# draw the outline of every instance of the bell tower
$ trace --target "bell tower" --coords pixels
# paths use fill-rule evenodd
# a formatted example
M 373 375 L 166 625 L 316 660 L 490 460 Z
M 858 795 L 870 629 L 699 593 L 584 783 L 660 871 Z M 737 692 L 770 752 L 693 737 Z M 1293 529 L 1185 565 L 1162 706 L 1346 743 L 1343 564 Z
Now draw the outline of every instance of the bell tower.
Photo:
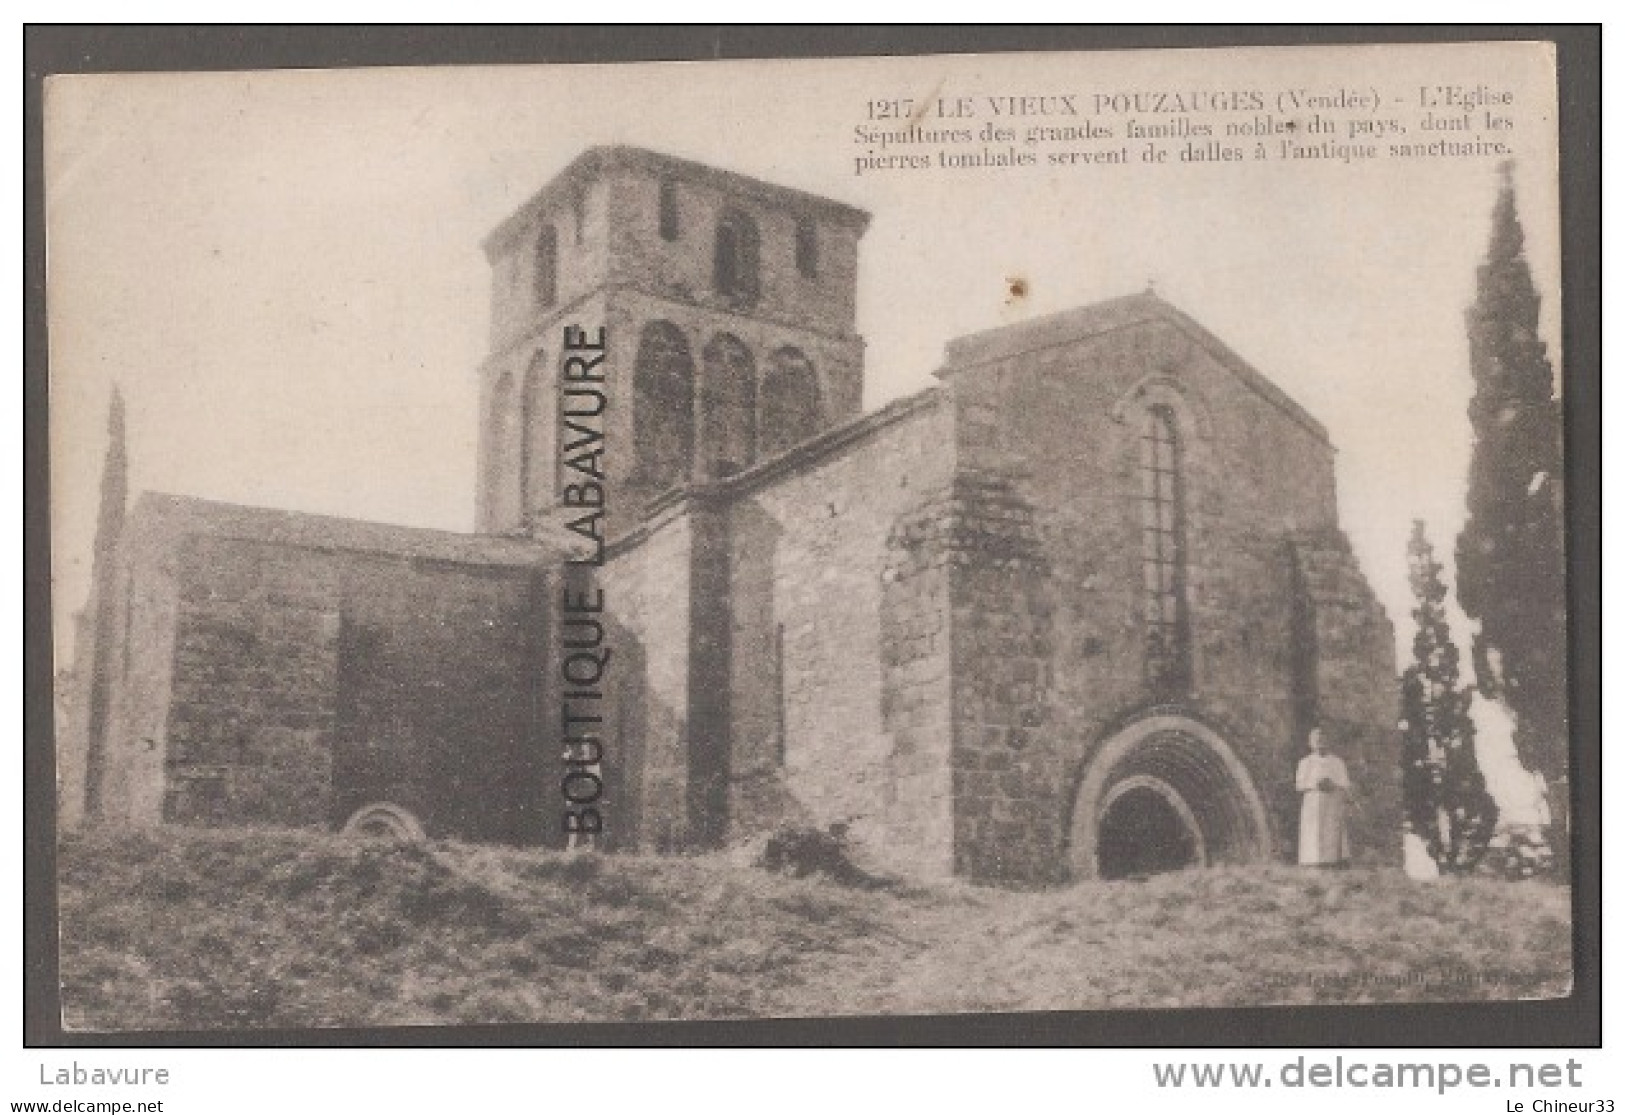
M 490 354 L 479 369 L 481 422 L 477 530 L 512 534 L 545 517 L 558 505 L 562 484 L 558 369 L 565 327 L 606 331 L 604 463 L 611 497 L 610 533 L 626 530 L 668 491 L 742 473 L 857 415 L 861 407 L 863 342 L 854 330 L 857 251 L 869 214 L 835 201 L 652 151 L 615 145 L 587 150 L 498 227 L 483 244 L 493 273 Z

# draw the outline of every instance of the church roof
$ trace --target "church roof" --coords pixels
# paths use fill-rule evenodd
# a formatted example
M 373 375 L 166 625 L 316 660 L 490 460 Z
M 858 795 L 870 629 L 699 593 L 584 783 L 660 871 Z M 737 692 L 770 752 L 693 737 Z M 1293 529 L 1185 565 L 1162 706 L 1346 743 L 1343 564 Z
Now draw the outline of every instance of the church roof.
M 557 559 L 556 551 L 537 541 L 403 526 L 347 518 L 234 504 L 166 493 L 148 492 L 138 497 L 127 527 L 136 538 L 170 538 L 193 535 L 280 544 L 332 551 L 356 551 L 475 565 L 530 566 Z
M 1041 349 L 1071 343 L 1149 322 L 1164 321 L 1187 335 L 1240 381 L 1322 441 L 1330 442 L 1324 426 L 1310 413 L 1195 320 L 1155 294 L 1147 292 L 1102 302 L 960 337 L 947 343 L 947 365 L 937 373 L 943 379 L 966 369 Z
M 584 184 L 618 168 L 635 168 L 683 181 L 698 182 L 734 196 L 750 198 L 769 205 L 818 213 L 829 219 L 857 226 L 861 233 L 871 218 L 867 211 L 822 196 L 652 150 L 626 145 L 605 145 L 590 147 L 504 220 L 487 237 L 482 245 L 488 256 L 514 238 L 532 223 L 538 213 L 569 197 Z

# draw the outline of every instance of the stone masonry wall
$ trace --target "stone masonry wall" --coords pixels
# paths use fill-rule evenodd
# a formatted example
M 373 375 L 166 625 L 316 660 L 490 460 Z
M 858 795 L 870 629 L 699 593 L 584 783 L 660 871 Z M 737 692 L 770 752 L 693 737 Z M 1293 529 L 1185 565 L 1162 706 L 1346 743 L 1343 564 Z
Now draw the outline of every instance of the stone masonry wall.
M 180 598 L 167 752 L 170 787 L 165 819 L 181 822 L 221 820 L 310 825 L 337 824 L 359 806 L 384 799 L 413 811 L 433 832 L 523 844 L 542 838 L 549 794 L 538 714 L 543 686 L 541 588 L 533 571 L 198 535 L 182 545 L 177 578 Z
M 861 408 L 863 344 L 854 332 L 858 243 L 868 218 L 853 209 L 792 191 L 646 152 L 611 148 L 589 153 L 507 221 L 486 245 L 492 268 L 491 354 L 481 367 L 481 440 L 477 526 L 483 532 L 511 532 L 528 514 L 553 503 L 557 416 L 551 389 L 525 401 L 522 386 L 537 367 L 553 382 L 562 324 L 609 325 L 617 390 L 610 420 L 611 444 L 619 446 L 612 534 L 632 529 L 655 492 L 636 490 L 630 483 L 632 424 L 631 374 L 641 331 L 650 321 L 669 321 L 684 333 L 698 376 L 707 344 L 723 333 L 737 338 L 751 351 L 759 381 L 776 350 L 789 345 L 803 352 L 817 372 L 823 426 L 833 426 L 856 416 Z M 750 215 L 759 232 L 759 297 L 748 301 L 714 290 L 715 237 L 719 218 L 730 208 Z M 537 246 L 544 228 L 552 228 L 557 243 L 557 297 L 544 304 L 537 294 Z M 803 274 L 796 263 L 797 225 L 811 220 L 818 242 L 815 274 Z M 679 227 L 673 240 L 660 235 L 660 190 L 665 181 L 674 186 Z M 705 446 L 705 409 L 696 405 L 697 451 Z M 505 376 L 512 391 L 500 392 Z
M 888 561 L 881 574 L 880 642 L 883 726 L 891 736 L 890 781 L 893 788 L 887 816 L 888 840 L 896 859 L 944 876 L 953 870 L 952 720 L 953 680 L 950 603 L 953 553 L 944 528 L 951 492 L 943 491 L 927 495 L 923 503 L 897 520 L 888 539 Z
M 731 523 L 725 501 L 696 497 L 689 499 L 687 510 L 692 540 L 689 573 L 689 691 L 687 760 L 688 838 L 692 847 L 713 848 L 722 845 L 728 836 L 733 784 L 732 723 L 732 687 L 725 682 L 732 674 L 734 647 L 733 631 Z
M 260 823 L 293 826 L 325 826 L 335 822 L 334 750 L 340 620 L 337 611 L 275 602 L 210 599 L 194 582 L 184 594 L 177 619 L 173 697 L 167 732 L 165 821 L 186 824 Z
M 113 712 L 100 748 L 98 820 L 120 822 L 337 824 L 359 805 L 386 799 L 414 810 L 432 831 L 469 838 L 524 842 L 538 838 L 546 798 L 536 716 L 548 682 L 537 653 L 548 629 L 542 580 L 549 565 L 541 547 L 150 494 L 139 501 L 120 545 L 110 688 Z
M 948 790 L 948 671 L 946 638 L 929 617 L 946 613 L 946 589 L 940 564 L 909 558 L 908 520 L 945 493 L 952 466 L 951 418 L 938 391 L 892 405 L 834 436 L 851 439 L 808 460 L 795 456 L 758 481 L 746 475 L 731 509 L 733 647 L 731 676 L 736 836 L 751 819 L 772 823 L 765 801 L 777 779 L 779 815 L 823 825 L 846 823 L 862 855 L 879 867 L 928 877 L 951 871 Z
M 607 841 L 613 846 L 648 852 L 674 852 L 687 846 L 690 838 L 688 810 L 691 682 L 690 602 L 693 546 L 691 524 L 680 506 L 657 516 L 616 551 L 596 576 L 614 625 L 607 641 L 611 648 L 615 708 L 604 761 L 607 769 L 619 764 L 631 789 L 622 801 L 606 799 L 602 807 Z
M 706 308 L 731 310 L 735 302 L 713 288 L 716 229 L 721 213 L 731 208 L 751 216 L 759 232 L 759 297 L 747 310 L 753 315 L 794 328 L 832 335 L 851 335 L 855 314 L 857 257 L 862 225 L 836 218 L 812 205 L 800 205 L 794 195 L 761 195 L 731 188 L 726 179 L 660 174 L 657 169 L 638 166 L 616 170 L 609 184 L 617 219 L 610 241 L 609 277 L 612 282 L 630 284 L 648 292 Z M 796 268 L 796 221 L 802 216 L 814 221 L 818 235 L 818 267 L 815 276 L 804 276 Z M 679 218 L 678 238 L 668 241 L 660 237 L 658 221 L 659 188 L 663 177 L 675 183 Z
M 1335 531 L 1298 535 L 1291 542 L 1308 605 L 1308 616 L 1314 636 L 1315 713 L 1329 747 L 1346 762 L 1354 789 L 1350 798 L 1349 823 L 1355 856 L 1385 862 L 1396 859 L 1400 845 L 1401 799 L 1396 721 L 1398 704 L 1393 627 L 1358 568 L 1345 535 Z
M 652 321 L 674 324 L 684 336 L 695 365 L 695 458 L 703 457 L 708 415 L 699 398 L 705 347 L 722 333 L 735 337 L 751 352 L 759 385 L 767 372 L 773 352 L 786 345 L 798 348 L 811 363 L 818 381 L 821 429 L 835 426 L 855 416 L 861 407 L 863 344 L 858 337 L 803 330 L 774 319 L 709 306 L 689 304 L 650 294 L 634 287 L 616 291 L 606 299 L 606 313 L 611 332 L 611 365 L 614 382 L 609 425 L 615 503 L 611 510 L 612 530 L 617 533 L 633 527 L 655 492 L 637 489 L 629 474 L 635 460 L 635 417 L 633 377 L 641 330 Z
M 494 353 L 515 345 L 545 320 L 602 285 L 609 279 L 611 233 L 620 215 L 615 211 L 615 197 L 607 181 L 583 181 L 572 191 L 527 214 L 524 223 L 491 255 L 492 281 L 490 344 Z M 542 303 L 538 278 L 538 247 L 544 228 L 551 226 L 555 239 L 555 297 L 551 303 Z
M 952 629 L 954 845 L 956 873 L 975 881 L 1020 885 L 1054 884 L 1066 878 L 1065 861 L 1054 854 L 1055 830 L 1067 822 L 1047 788 L 1065 777 L 1064 758 L 1052 741 L 1053 606 L 1049 596 L 1048 563 L 1041 550 L 1034 512 L 1005 476 L 964 469 L 957 475 L 938 522 L 949 563 Z
M 1337 522 L 1331 448 L 1311 420 L 1230 367 L 1231 360 L 1153 299 L 1130 299 L 1006 337 L 961 342 L 945 375 L 955 395 L 961 467 L 1015 476 L 1014 489 L 1033 510 L 1049 572 L 1053 605 L 1051 721 L 1042 758 L 1029 754 L 1030 774 L 1007 808 L 1031 819 L 1036 859 L 1066 862 L 1066 824 L 1087 760 L 1114 729 L 1141 711 L 1171 703 L 1215 728 L 1244 760 L 1271 812 L 1275 852 L 1288 854 L 1296 799 L 1290 783 L 1303 745 L 1294 694 L 1293 580 L 1286 540 L 1294 532 L 1331 530 Z M 1174 411 L 1183 446 L 1193 684 L 1176 695 L 1151 690 L 1146 673 L 1138 440 L 1146 407 L 1163 405 Z M 1361 706 L 1362 722 L 1391 726 L 1391 708 L 1375 721 L 1375 709 Z M 1373 645 L 1366 649 L 1379 672 L 1393 655 Z M 967 734 L 975 724 L 957 719 L 956 731 Z M 1337 684 L 1323 671 L 1321 685 Z
M 562 465 L 559 375 L 566 327 L 578 328 L 594 340 L 602 328 L 608 347 L 598 371 L 604 373 L 608 411 L 587 424 L 603 433 L 611 484 L 617 497 L 610 510 L 614 534 L 638 522 L 626 484 L 632 461 L 632 369 L 637 349 L 637 326 L 625 313 L 614 308 L 601 289 L 539 314 L 504 347 L 493 352 L 479 368 L 480 420 L 475 529 L 485 533 L 512 534 L 536 519 L 548 517 L 561 499 L 561 485 L 568 482 Z M 566 445 L 581 439 L 572 432 Z

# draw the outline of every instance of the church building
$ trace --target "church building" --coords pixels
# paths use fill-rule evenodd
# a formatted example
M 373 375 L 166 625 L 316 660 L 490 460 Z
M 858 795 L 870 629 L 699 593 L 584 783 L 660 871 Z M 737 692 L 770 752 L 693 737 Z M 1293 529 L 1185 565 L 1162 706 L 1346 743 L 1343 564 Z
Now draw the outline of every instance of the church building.
M 1294 771 L 1315 725 L 1351 774 L 1350 825 L 1357 856 L 1395 860 L 1399 846 L 1394 633 L 1338 527 L 1333 447 L 1316 419 L 1191 318 L 1153 293 L 1135 295 L 952 340 L 930 389 L 863 413 L 864 342 L 855 330 L 859 248 L 868 214 L 832 200 L 638 148 L 589 149 L 485 240 L 493 277 L 490 353 L 478 371 L 481 421 L 475 534 L 463 535 L 145 494 L 125 514 L 122 481 L 110 481 L 58 758 L 65 821 L 339 826 L 367 816 L 434 836 L 560 846 L 575 762 L 559 722 L 582 679 L 560 669 L 582 583 L 601 601 L 590 781 L 605 850 L 662 853 L 720 847 L 786 823 L 843 827 L 866 865 L 901 875 L 1037 887 L 1193 865 L 1288 860 L 1296 840 Z M 601 407 L 571 408 L 570 336 L 602 337 Z M 600 447 L 602 514 L 587 520 L 579 451 Z

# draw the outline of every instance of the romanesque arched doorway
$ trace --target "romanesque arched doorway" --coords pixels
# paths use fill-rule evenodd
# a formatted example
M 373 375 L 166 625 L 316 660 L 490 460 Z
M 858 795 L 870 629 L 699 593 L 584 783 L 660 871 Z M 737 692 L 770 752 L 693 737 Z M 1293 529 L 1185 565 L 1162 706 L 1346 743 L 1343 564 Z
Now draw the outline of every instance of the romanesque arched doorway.
M 1268 823 L 1264 806 L 1246 766 L 1224 740 L 1204 724 L 1176 713 L 1147 716 L 1118 731 L 1096 750 L 1085 771 L 1074 806 L 1070 845 L 1073 877 L 1121 878 L 1218 863 L 1254 862 L 1268 857 Z

